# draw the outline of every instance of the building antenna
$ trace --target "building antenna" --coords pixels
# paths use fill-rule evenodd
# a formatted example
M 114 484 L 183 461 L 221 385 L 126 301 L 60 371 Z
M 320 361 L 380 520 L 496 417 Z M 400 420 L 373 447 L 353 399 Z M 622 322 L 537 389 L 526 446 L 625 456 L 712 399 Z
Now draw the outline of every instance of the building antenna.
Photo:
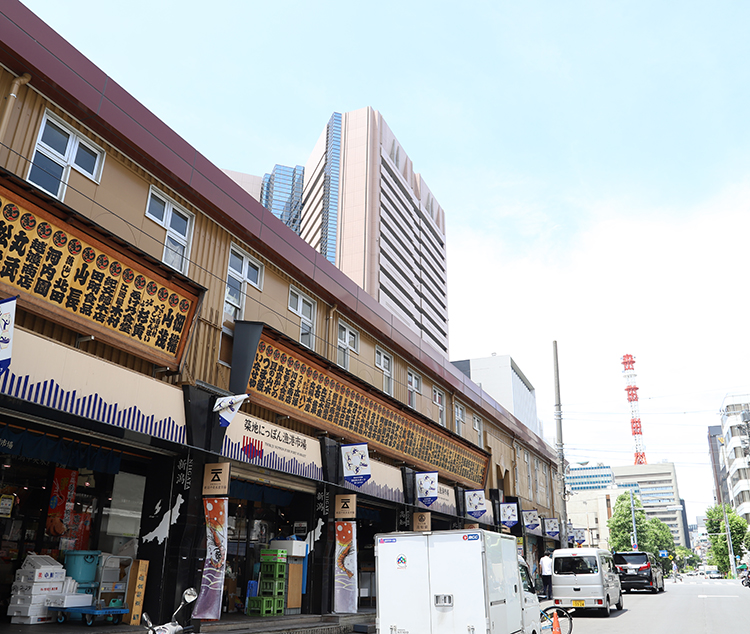
M 636 375 L 634 368 L 635 359 L 632 355 L 627 354 L 622 357 L 621 362 L 624 368 L 623 372 L 626 383 L 626 391 L 631 410 L 631 429 L 635 444 L 635 465 L 643 464 L 647 464 L 643 443 L 641 421 L 639 411 L 637 388 L 635 381 Z

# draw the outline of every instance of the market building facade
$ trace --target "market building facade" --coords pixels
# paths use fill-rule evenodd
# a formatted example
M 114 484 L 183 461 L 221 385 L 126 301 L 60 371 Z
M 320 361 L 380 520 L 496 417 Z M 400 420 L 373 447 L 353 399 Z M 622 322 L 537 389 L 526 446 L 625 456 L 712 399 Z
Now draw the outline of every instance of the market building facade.
M 474 523 L 501 531 L 501 506 L 516 504 L 518 521 L 505 523 L 533 559 L 530 534 L 522 527 L 522 511 L 535 510 L 540 519 L 557 517 L 555 456 L 544 442 L 451 365 L 448 360 L 373 299 L 18 2 L 7 2 L 0 14 L 0 90 L 5 98 L 0 116 L 0 299 L 18 297 L 11 368 L 0 377 L 0 493 L 14 499 L 9 515 L 0 517 L 4 536 L 0 553 L 0 601 L 7 601 L 14 572 L 28 552 L 43 552 L 61 559 L 63 551 L 92 549 L 127 554 L 150 562 L 144 607 L 153 615 L 167 616 L 184 587 L 198 585 L 207 550 L 202 487 L 205 464 L 230 463 L 224 603 L 229 611 L 244 603 L 247 582 L 256 577 L 260 548 L 292 536 L 307 544 L 304 571 L 287 603 L 287 610 L 323 614 L 343 609 L 345 598 L 336 588 L 337 573 L 354 580 L 354 607 L 374 603 L 374 534 L 414 528 L 448 529 Z M 213 406 L 219 396 L 249 395 L 230 427 L 221 427 Z M 347 559 L 336 532 L 337 520 L 349 517 Z M 368 474 L 364 480 L 347 476 L 353 461 Z M 348 516 L 336 503 L 349 498 Z M 433 495 L 421 495 L 426 482 Z

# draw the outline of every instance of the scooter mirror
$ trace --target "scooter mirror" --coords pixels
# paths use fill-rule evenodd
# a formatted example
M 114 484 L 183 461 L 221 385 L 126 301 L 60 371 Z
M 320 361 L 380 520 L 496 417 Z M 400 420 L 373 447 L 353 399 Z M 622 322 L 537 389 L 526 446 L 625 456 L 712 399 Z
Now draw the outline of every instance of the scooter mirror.
M 183 601 L 187 603 L 191 603 L 197 599 L 198 594 L 194 587 L 193 589 L 192 587 L 185 590 L 183 594 Z
M 151 628 L 153 627 L 152 623 L 147 613 L 143 612 L 145 613 L 142 613 L 142 623 L 146 625 L 146 627 Z

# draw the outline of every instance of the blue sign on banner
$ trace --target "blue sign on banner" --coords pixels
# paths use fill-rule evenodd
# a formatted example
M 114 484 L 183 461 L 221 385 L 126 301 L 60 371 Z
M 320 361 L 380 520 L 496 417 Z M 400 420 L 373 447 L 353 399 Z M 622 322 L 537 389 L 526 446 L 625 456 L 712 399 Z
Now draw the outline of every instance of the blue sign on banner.
M 367 443 L 360 443 L 362 444 L 341 445 L 344 479 L 348 482 L 355 486 L 360 487 L 371 478 L 371 470 Z
M 476 519 L 478 519 L 486 513 L 486 504 L 484 490 L 467 490 L 465 493 L 466 511 L 468 515 Z
M 417 499 L 429 508 L 437 499 L 438 472 L 425 472 L 416 474 Z
M 668 551 L 666 550 L 660 550 L 659 553 L 659 557 L 663 558 L 667 558 L 668 556 Z
M 500 507 L 501 523 L 505 526 L 512 527 L 518 523 L 518 507 L 516 503 L 501 503 Z

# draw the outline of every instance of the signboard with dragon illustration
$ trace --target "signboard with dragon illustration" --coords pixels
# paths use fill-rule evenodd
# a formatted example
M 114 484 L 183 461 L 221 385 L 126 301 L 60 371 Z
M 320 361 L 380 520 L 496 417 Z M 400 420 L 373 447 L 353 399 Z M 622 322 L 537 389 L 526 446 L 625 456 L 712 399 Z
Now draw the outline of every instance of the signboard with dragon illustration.
M 19 305 L 42 315 L 52 314 L 55 321 L 161 364 L 176 366 L 180 360 L 196 308 L 198 296 L 190 287 L 167 280 L 159 274 L 88 233 L 82 223 L 66 222 L 0 186 L 0 290 L 7 295 L 19 295 Z
M 401 460 L 408 458 L 409 462 L 427 471 L 436 471 L 446 478 L 474 488 L 483 487 L 488 466 L 487 454 L 396 408 L 383 399 L 358 387 L 309 360 L 289 347 L 269 338 L 264 334 L 258 347 L 247 388 L 252 400 L 275 408 L 318 428 L 352 439 L 360 440 L 384 455 Z

